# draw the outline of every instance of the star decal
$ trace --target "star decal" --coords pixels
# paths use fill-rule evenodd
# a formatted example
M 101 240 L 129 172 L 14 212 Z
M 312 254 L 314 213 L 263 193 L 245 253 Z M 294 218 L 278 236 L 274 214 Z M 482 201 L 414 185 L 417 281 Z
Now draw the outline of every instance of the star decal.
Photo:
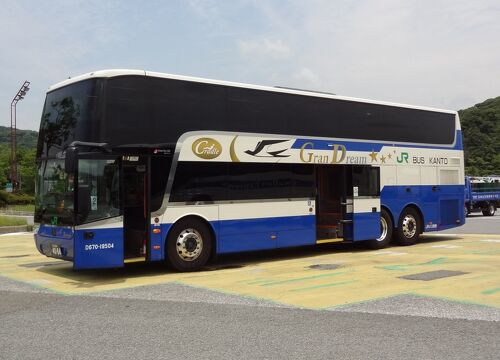
M 379 153 L 374 152 L 374 150 L 371 151 L 373 152 L 368 155 L 371 157 L 371 162 L 377 162 L 377 154 Z
M 390 153 L 386 156 L 390 159 L 392 159 L 392 154 Z
M 385 163 L 386 157 L 385 156 L 381 156 L 380 161 L 381 159 L 381 163 Z

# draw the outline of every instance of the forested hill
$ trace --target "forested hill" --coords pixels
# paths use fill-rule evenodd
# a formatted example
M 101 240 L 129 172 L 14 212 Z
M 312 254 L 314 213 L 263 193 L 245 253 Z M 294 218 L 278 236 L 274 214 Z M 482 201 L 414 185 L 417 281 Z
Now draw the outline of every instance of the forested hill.
M 17 137 L 17 151 L 18 173 L 19 179 L 22 183 L 22 187 L 21 191 L 26 194 L 34 195 L 36 166 L 35 163 L 35 157 L 38 133 L 36 131 L 28 130 L 18 130 L 16 131 Z M 9 182 L 10 166 L 10 146 L 11 142 L 10 133 L 10 127 L 0 126 L 0 190 L 4 189 L 6 183 Z
M 496 97 L 485 101 L 470 108 L 459 111 L 462 126 L 465 155 L 465 173 L 469 175 L 483 175 L 500 174 L 500 97 Z
M 35 148 L 37 143 L 38 132 L 30 130 L 23 130 L 17 129 L 16 133 L 17 135 L 17 143 L 19 147 Z M 10 127 L 0 126 L 0 145 L 10 145 L 11 140 L 10 136 Z

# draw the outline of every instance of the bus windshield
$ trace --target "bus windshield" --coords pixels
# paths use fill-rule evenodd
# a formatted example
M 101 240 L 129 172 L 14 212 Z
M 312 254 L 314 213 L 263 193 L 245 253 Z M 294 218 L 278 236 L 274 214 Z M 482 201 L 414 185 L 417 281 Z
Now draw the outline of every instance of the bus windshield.
M 79 159 L 78 176 L 76 182 L 74 175 L 64 172 L 64 160 L 56 159 L 51 160 L 41 161 L 38 169 L 37 184 L 37 192 L 35 216 L 37 222 L 47 224 L 69 226 L 86 223 L 113 217 L 120 215 L 120 194 L 119 167 L 116 161 L 112 159 L 100 160 Z M 75 191 L 77 195 L 77 211 L 75 219 Z M 75 189 L 75 184 L 79 186 Z
M 48 223 L 54 225 L 73 225 L 74 203 L 74 177 L 67 174 L 64 170 L 64 160 L 58 159 L 53 159 L 40 162 L 38 168 L 36 186 L 37 184 L 35 214 L 35 221 L 42 223 Z

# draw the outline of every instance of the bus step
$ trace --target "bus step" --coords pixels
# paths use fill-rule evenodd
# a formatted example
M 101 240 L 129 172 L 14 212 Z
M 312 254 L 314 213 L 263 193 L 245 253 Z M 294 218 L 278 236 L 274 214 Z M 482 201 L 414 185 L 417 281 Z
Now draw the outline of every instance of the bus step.
M 333 243 L 339 242 L 343 242 L 343 239 L 341 238 L 332 238 L 330 239 L 320 239 L 316 241 L 316 244 Z
M 129 263 L 144 262 L 146 260 L 144 256 L 140 257 L 128 258 L 124 259 L 124 263 L 128 264 Z
M 317 228 L 317 238 L 318 240 L 323 239 L 328 239 L 337 238 L 337 228 L 336 226 L 328 225 L 318 225 Z

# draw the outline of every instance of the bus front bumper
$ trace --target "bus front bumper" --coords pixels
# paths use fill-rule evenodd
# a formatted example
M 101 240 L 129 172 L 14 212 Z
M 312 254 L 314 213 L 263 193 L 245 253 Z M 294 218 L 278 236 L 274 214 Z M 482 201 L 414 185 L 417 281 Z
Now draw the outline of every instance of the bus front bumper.
M 41 225 L 34 237 L 36 246 L 39 252 L 44 255 L 55 258 L 71 261 L 73 261 L 74 255 L 74 233 L 72 228 L 68 227 Z

